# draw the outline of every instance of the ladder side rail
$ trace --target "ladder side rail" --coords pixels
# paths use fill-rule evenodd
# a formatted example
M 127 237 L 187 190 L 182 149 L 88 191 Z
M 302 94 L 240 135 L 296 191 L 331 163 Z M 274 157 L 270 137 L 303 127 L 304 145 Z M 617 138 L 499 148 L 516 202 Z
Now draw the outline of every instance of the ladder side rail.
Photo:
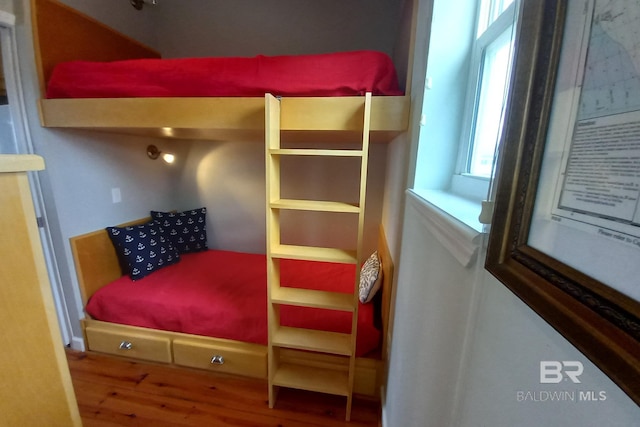
M 371 107 L 372 95 L 369 91 L 365 96 L 363 112 L 362 149 L 359 195 L 359 206 L 360 210 L 358 215 L 357 254 L 357 259 L 353 298 L 354 298 L 354 310 L 352 318 L 352 332 L 351 337 L 352 355 L 349 362 L 349 394 L 347 397 L 347 422 L 350 418 L 353 396 L 353 386 L 355 378 L 355 370 L 358 312 L 359 296 L 360 266 L 363 256 L 363 241 L 364 229 L 366 192 L 370 135 Z
M 266 195 L 266 240 L 268 313 L 268 399 L 270 408 L 274 408 L 276 396 L 276 390 L 273 384 L 278 362 L 278 356 L 279 350 L 273 346 L 272 338 L 274 334 L 274 330 L 280 322 L 279 315 L 279 306 L 272 304 L 272 289 L 278 287 L 280 283 L 279 276 L 279 260 L 272 257 L 272 247 L 280 243 L 279 212 L 270 208 L 271 200 L 278 200 L 280 196 L 280 180 L 279 176 L 280 160 L 278 156 L 271 155 L 271 151 L 280 148 L 280 101 L 271 94 L 265 94 L 265 155 Z

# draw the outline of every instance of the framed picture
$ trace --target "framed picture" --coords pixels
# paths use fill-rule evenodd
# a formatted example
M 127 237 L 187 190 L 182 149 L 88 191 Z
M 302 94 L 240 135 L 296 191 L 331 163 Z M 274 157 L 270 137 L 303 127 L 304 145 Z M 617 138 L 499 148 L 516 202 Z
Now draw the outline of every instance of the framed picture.
M 640 401 L 640 50 L 640 36 L 636 31 L 640 22 L 640 4 L 635 0 L 521 0 L 511 87 L 507 105 L 493 193 L 494 213 L 490 229 L 486 268 L 594 363 L 639 405 Z

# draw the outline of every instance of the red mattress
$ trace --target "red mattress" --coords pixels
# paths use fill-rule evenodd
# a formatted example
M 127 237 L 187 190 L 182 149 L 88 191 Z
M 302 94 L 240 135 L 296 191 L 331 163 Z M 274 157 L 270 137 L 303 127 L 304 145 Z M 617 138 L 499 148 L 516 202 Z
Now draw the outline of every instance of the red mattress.
M 137 282 L 125 276 L 98 290 L 89 300 L 86 310 L 94 319 L 116 323 L 267 345 L 267 306 L 266 259 L 264 255 L 212 250 L 182 255 L 180 262 L 166 267 Z M 351 293 L 354 285 L 355 265 L 286 260 L 281 260 L 281 282 L 283 286 Z M 348 333 L 351 327 L 351 313 L 300 307 L 281 306 L 281 325 Z M 382 334 L 374 325 L 374 309 L 372 304 L 360 304 L 358 315 L 357 355 L 361 356 L 377 348 Z
M 394 66 L 387 54 L 374 51 L 354 51 L 317 55 L 193 58 L 171 59 L 146 59 L 103 62 L 71 61 L 59 64 L 54 68 L 47 90 L 47 98 L 108 98 L 131 97 L 261 97 L 268 93 L 278 96 L 355 96 L 371 92 L 375 95 L 401 95 Z

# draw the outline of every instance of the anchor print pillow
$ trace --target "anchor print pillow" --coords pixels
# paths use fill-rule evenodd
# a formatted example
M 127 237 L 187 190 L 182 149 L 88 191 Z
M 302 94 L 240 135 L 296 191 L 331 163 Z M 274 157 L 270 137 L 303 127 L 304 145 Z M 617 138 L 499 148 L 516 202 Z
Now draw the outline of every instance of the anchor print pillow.
M 157 223 L 152 221 L 144 224 L 122 227 L 107 227 L 106 229 L 117 252 L 124 274 L 128 274 L 132 280 L 139 280 L 164 267 L 179 262 L 179 254 L 168 237 L 166 231 Z
M 161 226 L 165 229 L 174 246 L 180 254 L 203 251 L 208 249 L 206 223 L 206 207 L 180 212 L 168 212 L 150 211 L 151 217 Z

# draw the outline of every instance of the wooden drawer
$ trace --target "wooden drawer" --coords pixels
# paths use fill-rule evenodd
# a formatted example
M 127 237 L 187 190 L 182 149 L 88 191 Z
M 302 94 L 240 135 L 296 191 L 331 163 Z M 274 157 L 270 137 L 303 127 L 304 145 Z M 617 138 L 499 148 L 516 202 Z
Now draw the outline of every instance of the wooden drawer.
M 171 363 L 172 359 L 171 354 L 171 342 L 168 337 L 158 336 L 151 334 L 125 331 L 106 327 L 87 326 L 85 329 L 87 339 L 87 343 L 89 350 L 99 352 L 140 359 L 158 362 Z
M 250 344 L 231 345 L 206 342 L 195 339 L 174 339 L 173 346 L 174 363 L 184 366 L 220 372 L 260 378 L 267 378 L 267 347 Z

